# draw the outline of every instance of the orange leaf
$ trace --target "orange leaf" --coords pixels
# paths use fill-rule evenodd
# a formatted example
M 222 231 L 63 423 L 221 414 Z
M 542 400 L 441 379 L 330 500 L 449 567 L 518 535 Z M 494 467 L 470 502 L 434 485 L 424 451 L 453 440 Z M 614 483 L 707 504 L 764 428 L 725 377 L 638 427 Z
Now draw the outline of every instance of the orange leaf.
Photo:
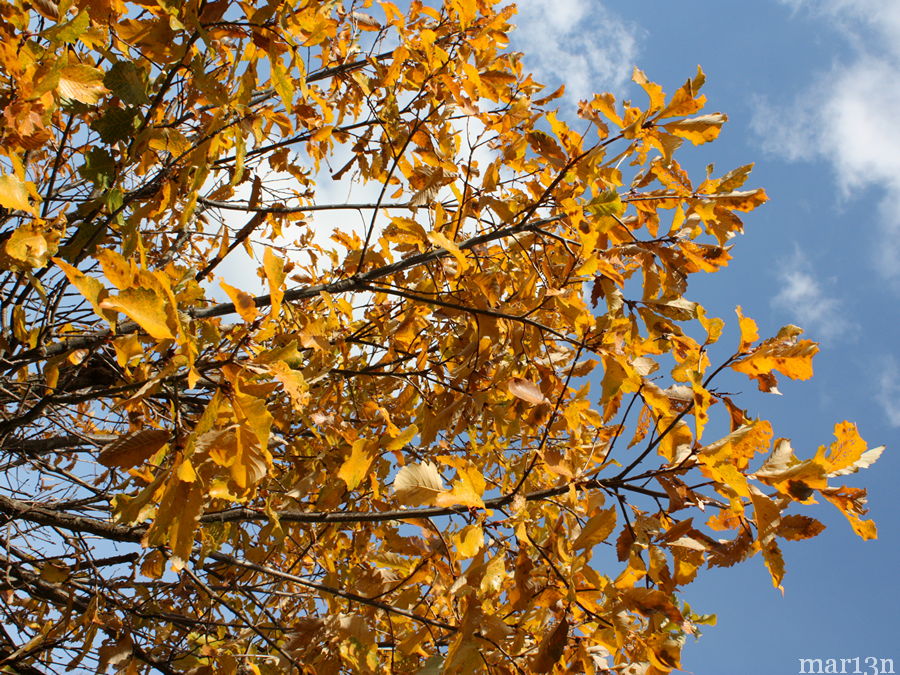
M 863 468 L 868 468 L 878 459 L 884 450 L 882 446 L 867 451 L 867 444 L 859 435 L 855 424 L 846 421 L 835 426 L 834 434 L 837 440 L 831 444 L 827 455 L 824 446 L 819 448 L 816 457 L 824 467 L 829 477 L 852 474 Z
M 220 286 L 225 290 L 238 313 L 246 322 L 251 323 L 258 317 L 258 310 L 254 301 L 253 296 L 239 289 L 228 284 L 224 280 L 220 280 Z

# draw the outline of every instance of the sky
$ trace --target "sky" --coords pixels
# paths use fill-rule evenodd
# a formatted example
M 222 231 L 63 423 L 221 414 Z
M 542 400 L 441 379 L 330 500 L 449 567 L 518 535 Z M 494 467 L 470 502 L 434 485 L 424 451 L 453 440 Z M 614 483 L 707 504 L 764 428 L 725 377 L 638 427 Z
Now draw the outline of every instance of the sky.
M 755 161 L 749 185 L 765 187 L 772 201 L 746 218 L 746 234 L 737 240 L 728 269 L 693 284 L 687 296 L 733 324 L 735 304 L 759 322 L 762 335 L 774 334 L 782 324 L 798 324 L 821 345 L 814 380 L 783 383 L 781 396 L 761 395 L 742 385 L 741 402 L 754 413 L 772 421 L 776 436 L 790 437 L 800 456 L 810 456 L 820 444 L 829 444 L 835 422 L 855 421 L 868 444 L 889 446 L 874 468 L 847 478 L 847 484 L 868 488 L 870 514 L 879 526 L 879 540 L 866 543 L 854 536 L 842 515 L 826 503 L 804 512 L 822 520 L 828 528 L 817 539 L 784 543 L 787 574 L 784 595 L 773 587 L 760 557 L 734 568 L 704 571 L 683 595 L 697 612 L 718 614 L 718 624 L 684 649 L 683 669 L 701 675 L 775 675 L 800 672 L 799 658 L 860 658 L 860 672 L 875 673 L 866 657 L 891 658 L 900 669 L 900 596 L 896 574 L 900 566 L 900 513 L 894 497 L 900 415 L 900 205 L 900 0 L 719 0 L 601 2 L 597 0 L 521 0 L 513 46 L 526 54 L 526 65 L 551 89 L 565 82 L 569 106 L 597 91 L 610 91 L 644 105 L 643 94 L 629 81 L 635 65 L 670 93 L 702 66 L 707 75 L 707 111 L 725 111 L 730 118 L 717 142 L 686 153 L 695 173 L 711 160 L 720 172 Z

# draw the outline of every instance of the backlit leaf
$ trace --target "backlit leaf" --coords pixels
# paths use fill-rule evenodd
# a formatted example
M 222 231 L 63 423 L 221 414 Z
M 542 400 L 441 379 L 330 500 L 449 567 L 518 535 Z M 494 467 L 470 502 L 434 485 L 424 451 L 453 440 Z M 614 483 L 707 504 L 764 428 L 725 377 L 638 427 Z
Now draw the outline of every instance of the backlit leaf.
M 21 210 L 31 213 L 35 213 L 34 209 L 31 205 L 29 199 L 29 192 L 25 182 L 13 175 L 0 175 L 0 206 L 4 207 L 11 210 Z
M 713 113 L 692 118 L 681 120 L 663 125 L 668 132 L 676 136 L 686 138 L 696 145 L 709 142 L 717 138 L 722 126 L 727 120 L 727 116 L 721 113 Z
M 402 504 L 411 505 L 431 505 L 444 490 L 442 479 L 435 465 L 429 461 L 419 464 L 409 464 L 400 468 L 393 482 L 393 490 L 396 497 Z
M 508 381 L 507 386 L 508 391 L 513 395 L 529 403 L 536 405 L 546 402 L 546 398 L 538 386 L 534 382 L 521 378 L 513 378 Z
M 578 550 L 589 549 L 606 540 L 612 533 L 615 528 L 617 520 L 617 516 L 615 507 L 610 507 L 599 511 L 590 518 L 584 526 L 572 545 L 573 550 Z
M 151 336 L 157 339 L 176 339 L 169 322 L 169 316 L 164 299 L 155 291 L 149 288 L 129 288 L 120 291 L 118 295 L 104 299 L 100 304 L 101 309 L 112 310 L 124 313 Z
M 57 91 L 62 98 L 76 101 L 90 105 L 97 103 L 108 92 L 104 84 L 104 73 L 97 68 L 84 64 L 77 64 L 63 67 L 60 72 L 60 78 L 57 87 Z

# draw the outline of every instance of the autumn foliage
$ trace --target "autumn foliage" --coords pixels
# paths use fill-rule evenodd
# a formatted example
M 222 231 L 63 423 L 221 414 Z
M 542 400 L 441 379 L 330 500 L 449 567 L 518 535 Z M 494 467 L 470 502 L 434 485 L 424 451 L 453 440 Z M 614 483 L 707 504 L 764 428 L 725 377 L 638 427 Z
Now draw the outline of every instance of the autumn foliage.
M 694 613 L 678 596 L 700 571 L 761 555 L 777 588 L 785 575 L 780 542 L 814 537 L 823 529 L 808 505 L 831 501 L 863 539 L 876 536 L 865 514 L 865 491 L 832 482 L 878 459 L 847 421 L 820 450 L 799 452 L 716 384 L 726 374 L 771 393 L 780 377 L 808 380 L 817 346 L 792 325 L 766 340 L 737 308 L 738 345 L 719 341 L 726 323 L 687 297 L 690 277 L 726 267 L 745 214 L 767 201 L 762 189 L 746 187 L 750 166 L 690 178 L 677 159 L 681 147 L 715 140 L 727 117 L 705 111 L 702 70 L 669 94 L 636 69 L 633 80 L 646 92 L 636 104 L 601 93 L 575 107 L 534 81 L 507 45 L 516 9 L 491 0 L 447 0 L 442 7 L 345 0 L 186 0 L 1 0 L 0 5 L 0 289 L 0 445 L 3 469 L 0 665 L 20 672 L 227 673 L 606 673 L 665 673 L 678 668 L 682 645 L 712 618 Z

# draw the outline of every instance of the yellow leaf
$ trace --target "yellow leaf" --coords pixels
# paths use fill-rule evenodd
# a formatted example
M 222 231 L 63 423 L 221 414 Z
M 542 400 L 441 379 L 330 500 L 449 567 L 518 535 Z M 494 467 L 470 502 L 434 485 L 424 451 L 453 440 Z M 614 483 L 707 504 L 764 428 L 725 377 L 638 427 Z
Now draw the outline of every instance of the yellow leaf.
M 282 301 L 284 294 L 283 286 L 285 277 L 284 266 L 284 261 L 274 253 L 271 247 L 267 247 L 264 252 L 263 259 L 263 265 L 266 277 L 268 281 L 270 297 L 271 301 L 270 306 L 270 317 L 275 318 L 280 315 Z
M 194 469 L 192 464 L 188 458 L 185 458 L 178 467 L 176 474 L 180 480 L 191 483 L 195 481 L 197 477 L 196 471 Z
M 784 563 L 782 555 L 776 541 L 776 533 L 781 521 L 781 512 L 777 504 L 760 491 L 754 488 L 750 495 L 754 508 L 755 520 L 757 528 L 757 540 L 766 565 L 770 573 L 775 588 L 783 589 L 781 584 L 784 574 Z
M 479 524 L 472 524 L 466 526 L 459 532 L 452 535 L 451 539 L 459 557 L 465 559 L 474 557 L 484 546 L 484 534 L 482 528 Z
M 408 445 L 413 438 L 418 434 L 418 428 L 415 424 L 411 425 L 405 430 L 395 437 L 388 439 L 384 444 L 384 449 L 391 451 L 399 450 Z
M 458 469 L 458 479 L 453 485 L 452 490 L 440 494 L 435 498 L 434 505 L 447 507 L 459 505 L 483 509 L 484 505 L 482 498 L 486 485 L 484 478 L 478 469 L 473 464 Z
M 87 275 L 60 258 L 52 258 L 53 262 L 65 273 L 68 279 L 89 302 L 96 313 L 106 319 L 114 329 L 116 324 L 116 313 L 101 307 L 102 301 L 108 297 L 109 293 L 100 280 Z
M 91 66 L 83 64 L 64 66 L 60 71 L 60 76 L 57 91 L 62 98 L 73 100 L 90 105 L 97 103 L 108 91 L 103 83 L 104 75 L 103 71 Z
M 658 453 L 663 457 L 671 464 L 678 462 L 689 453 L 693 444 L 693 437 L 689 425 L 683 421 L 679 420 L 671 430 L 667 433 L 658 446 Z M 671 422 L 671 419 L 661 418 L 658 424 L 660 431 L 666 429 Z
M 258 317 L 258 310 L 252 296 L 244 291 L 227 284 L 224 280 L 220 280 L 220 286 L 225 290 L 238 313 L 246 322 L 251 323 Z
M 285 107 L 289 110 L 291 109 L 295 90 L 292 80 L 282 61 L 282 57 L 274 49 L 269 53 L 270 73 L 272 85 L 281 99 Z
M 31 222 L 23 225 L 14 230 L 4 244 L 3 252 L 12 262 L 15 267 L 28 269 L 44 267 L 52 254 L 56 252 L 59 236 L 52 237 L 48 240 L 46 231 L 37 222 Z
M 429 461 L 421 464 L 407 464 L 398 471 L 393 484 L 394 494 L 401 503 L 407 505 L 433 505 L 438 495 L 444 492 L 443 482 L 435 465 Z
M 345 482 L 349 490 L 353 490 L 367 477 L 374 455 L 371 450 L 372 442 L 368 439 L 358 439 L 353 443 L 350 455 L 343 463 L 338 471 L 337 476 Z
M 164 300 L 154 290 L 147 288 L 129 288 L 121 291 L 117 296 L 104 299 L 100 304 L 101 309 L 110 309 L 124 313 L 155 339 L 160 340 L 177 338 L 168 323 L 169 316 Z
M 659 115 L 660 118 L 679 116 L 692 114 L 702 109 L 705 104 L 706 100 L 705 96 L 698 96 L 697 94 L 705 79 L 702 69 L 698 66 L 697 77 L 687 80 L 686 83 L 673 94 L 669 103 L 666 107 Z
M 710 195 L 710 199 L 714 200 L 716 205 L 726 207 L 727 209 L 748 212 L 754 209 L 768 201 L 768 197 L 764 189 L 760 189 L 745 191 L 734 191 L 727 193 Z
M 268 365 L 269 370 L 281 383 L 291 399 L 293 405 L 296 410 L 303 410 L 308 403 L 309 399 L 309 387 L 301 371 L 290 367 L 285 361 L 276 361 Z
M 428 240 L 433 244 L 448 251 L 458 263 L 459 272 L 465 271 L 469 266 L 467 259 L 457 244 L 441 233 L 436 231 L 432 231 L 427 234 Z
M 138 465 L 153 455 L 169 442 L 170 434 L 167 430 L 153 429 L 145 429 L 123 436 L 104 447 L 98 457 L 98 461 L 105 466 L 126 469 Z
M 26 183 L 13 175 L 5 174 L 7 175 L 0 175 L 0 206 L 10 210 L 20 210 L 36 215 L 36 211 L 29 201 L 29 193 Z
M 572 545 L 573 550 L 589 549 L 607 539 L 613 531 L 616 525 L 617 520 L 617 516 L 615 507 L 611 507 L 601 510 L 589 519 Z
M 172 567 L 174 571 L 179 571 L 190 557 L 194 540 L 194 533 L 203 508 L 204 491 L 200 481 L 186 482 L 173 475 L 168 483 L 161 499 L 155 519 L 142 540 L 144 547 L 167 545 L 172 549 Z
M 266 450 L 260 444 L 256 436 L 251 430 L 241 425 L 235 435 L 235 442 L 233 460 L 229 467 L 232 479 L 238 487 L 245 490 L 253 487 L 266 475 L 270 458 Z
M 648 95 L 650 101 L 649 112 L 655 112 L 663 107 L 665 100 L 665 96 L 661 86 L 649 81 L 644 72 L 635 67 L 633 73 L 632 80 L 643 88 Z
M 696 117 L 673 122 L 663 125 L 666 130 L 673 135 L 685 138 L 697 145 L 712 141 L 718 136 L 722 126 L 727 120 L 727 116 L 722 113 L 713 113 Z
M 134 283 L 136 272 L 134 265 L 117 252 L 110 249 L 100 249 L 95 256 L 100 263 L 104 275 L 117 289 L 122 290 L 131 287 Z

